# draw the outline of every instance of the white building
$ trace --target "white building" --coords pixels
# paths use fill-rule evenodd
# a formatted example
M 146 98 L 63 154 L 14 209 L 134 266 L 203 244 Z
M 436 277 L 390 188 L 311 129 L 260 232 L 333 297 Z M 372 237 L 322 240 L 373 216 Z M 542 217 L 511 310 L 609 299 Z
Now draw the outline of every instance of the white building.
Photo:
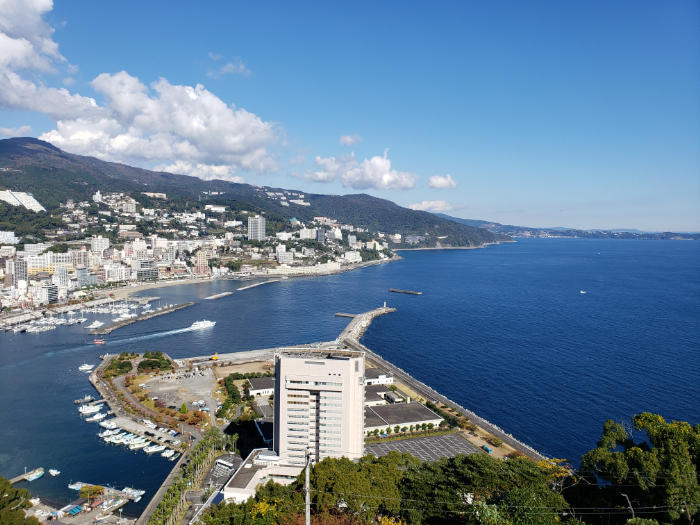
M 110 246 L 110 242 L 108 238 L 105 238 L 100 235 L 96 237 L 94 235 L 91 239 L 91 251 L 97 254 L 100 254 Z
M 257 216 L 248 218 L 248 239 L 251 240 L 261 241 L 265 239 L 265 218 L 259 215 Z
M 367 385 L 386 385 L 394 383 L 394 379 L 393 375 L 382 370 L 377 368 L 368 368 L 365 372 L 365 380 Z
M 0 231 L 0 244 L 16 244 L 20 241 L 19 240 L 15 235 L 15 233 L 11 231 Z
M 273 448 L 279 457 L 281 464 L 301 466 L 305 464 L 306 451 L 310 452 L 312 460 L 319 461 L 326 457 L 345 457 L 358 460 L 364 453 L 364 386 L 365 358 L 363 352 L 335 349 L 291 349 L 277 353 L 275 359 L 276 378 L 275 383 L 275 419 Z
M 17 206 L 24 207 L 35 212 L 46 211 L 44 207 L 29 193 L 21 192 L 17 192 L 9 190 L 0 190 L 0 201 L 3 201 L 13 206 Z

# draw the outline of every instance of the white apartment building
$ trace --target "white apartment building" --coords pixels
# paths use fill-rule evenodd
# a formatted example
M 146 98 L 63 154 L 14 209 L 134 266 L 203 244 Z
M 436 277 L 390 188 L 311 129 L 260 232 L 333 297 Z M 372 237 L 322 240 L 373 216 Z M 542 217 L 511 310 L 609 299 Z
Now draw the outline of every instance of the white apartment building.
M 110 246 L 110 240 L 99 235 L 99 236 L 91 238 L 91 251 L 97 254 L 100 254 Z
M 248 218 L 248 239 L 251 240 L 261 241 L 265 239 L 265 218 L 259 215 L 257 216 Z
M 353 460 L 362 457 L 364 450 L 364 384 L 365 358 L 363 352 L 335 349 L 291 349 L 278 352 L 275 357 L 275 419 L 273 448 L 280 459 L 280 464 L 301 466 L 305 464 L 306 453 L 309 449 L 313 461 L 319 461 L 326 457 L 346 457 Z

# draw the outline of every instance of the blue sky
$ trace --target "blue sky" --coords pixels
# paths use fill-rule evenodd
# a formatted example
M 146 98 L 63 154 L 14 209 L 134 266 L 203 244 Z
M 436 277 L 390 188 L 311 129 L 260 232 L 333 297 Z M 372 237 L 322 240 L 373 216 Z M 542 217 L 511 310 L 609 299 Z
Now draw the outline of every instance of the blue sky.
M 23 2 L 9 2 L 0 7 L 0 84 L 0 133 L 40 136 L 69 151 L 141 166 L 321 193 L 368 193 L 418 208 L 441 210 L 457 216 L 525 225 L 700 231 L 700 6 L 695 1 L 651 2 L 355 2 L 351 3 L 227 2 L 196 3 L 60 1 L 36 0 L 32 9 Z

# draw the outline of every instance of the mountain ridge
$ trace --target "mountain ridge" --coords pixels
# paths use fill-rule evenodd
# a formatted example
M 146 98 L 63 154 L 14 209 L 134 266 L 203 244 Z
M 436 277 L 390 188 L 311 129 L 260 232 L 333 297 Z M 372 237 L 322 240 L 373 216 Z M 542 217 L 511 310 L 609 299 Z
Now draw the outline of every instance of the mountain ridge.
M 461 224 L 484 229 L 511 237 L 539 237 L 580 238 L 606 238 L 652 240 L 700 240 L 700 233 L 694 232 L 649 232 L 633 229 L 592 229 L 588 230 L 564 227 L 542 228 L 501 224 L 497 222 L 474 219 L 466 219 L 455 217 L 442 213 L 434 213 L 438 217 Z
M 87 200 L 97 191 L 128 193 L 144 204 L 155 204 L 143 196 L 143 192 L 165 192 L 172 203 L 198 207 L 204 198 L 206 203 L 227 205 L 233 211 L 248 210 L 265 214 L 273 220 L 287 220 L 294 217 L 304 221 L 312 220 L 314 216 L 327 216 L 340 222 L 362 227 L 374 232 L 400 233 L 403 239 L 409 235 L 419 239 L 414 243 L 419 246 L 480 246 L 484 244 L 509 240 L 508 236 L 438 217 L 430 213 L 401 207 L 391 201 L 366 194 L 328 195 L 218 180 L 204 180 L 192 176 L 155 171 L 66 152 L 44 141 L 29 136 L 0 140 L 0 187 L 30 193 L 51 212 L 68 199 Z M 306 205 L 289 203 L 301 194 Z M 273 194 L 282 194 L 288 206 L 282 205 L 282 198 Z

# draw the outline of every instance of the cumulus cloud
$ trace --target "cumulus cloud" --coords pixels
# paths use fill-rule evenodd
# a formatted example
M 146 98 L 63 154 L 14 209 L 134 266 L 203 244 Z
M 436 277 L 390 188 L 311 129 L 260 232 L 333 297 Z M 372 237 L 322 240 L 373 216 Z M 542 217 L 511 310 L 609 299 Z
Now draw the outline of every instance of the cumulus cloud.
M 427 200 L 412 204 L 408 206 L 410 209 L 417 210 L 433 212 L 446 212 L 452 210 L 452 205 L 444 200 Z
M 27 136 L 31 131 L 32 127 L 28 125 L 24 125 L 19 127 L 13 128 L 4 127 L 0 127 L 0 135 L 8 137 Z
M 362 138 L 358 133 L 352 134 L 342 135 L 339 140 L 339 144 L 345 146 L 351 146 L 362 142 Z
M 417 176 L 408 172 L 401 172 L 392 168 L 390 159 L 388 157 L 388 150 L 385 150 L 383 156 L 378 155 L 358 161 L 353 153 L 344 157 L 315 157 L 316 169 L 308 170 L 304 177 L 308 180 L 319 182 L 330 182 L 339 179 L 343 186 L 361 190 L 370 188 L 379 189 L 409 189 L 415 187 Z
M 276 169 L 276 162 L 268 150 L 278 140 L 278 130 L 274 124 L 264 121 L 254 114 L 223 101 L 200 84 L 193 86 L 171 84 L 164 77 L 147 85 L 125 71 L 99 74 L 91 83 L 100 101 L 61 88 L 46 86 L 41 80 L 41 74 L 62 70 L 68 79 L 77 70 L 60 53 L 52 35 L 54 30 L 42 19 L 52 8 L 52 0 L 0 0 L 0 106 L 35 111 L 48 115 L 56 121 L 56 128 L 39 137 L 71 152 L 150 167 L 154 166 L 206 178 L 220 178 L 237 181 L 243 180 L 233 173 L 240 169 L 261 172 Z M 241 65 L 231 62 L 232 66 L 225 64 L 219 69 L 241 72 Z
M 450 174 L 447 174 L 443 176 L 439 175 L 435 175 L 430 177 L 428 182 L 428 186 L 432 188 L 441 189 L 452 189 L 457 187 L 457 182 L 453 180 Z

